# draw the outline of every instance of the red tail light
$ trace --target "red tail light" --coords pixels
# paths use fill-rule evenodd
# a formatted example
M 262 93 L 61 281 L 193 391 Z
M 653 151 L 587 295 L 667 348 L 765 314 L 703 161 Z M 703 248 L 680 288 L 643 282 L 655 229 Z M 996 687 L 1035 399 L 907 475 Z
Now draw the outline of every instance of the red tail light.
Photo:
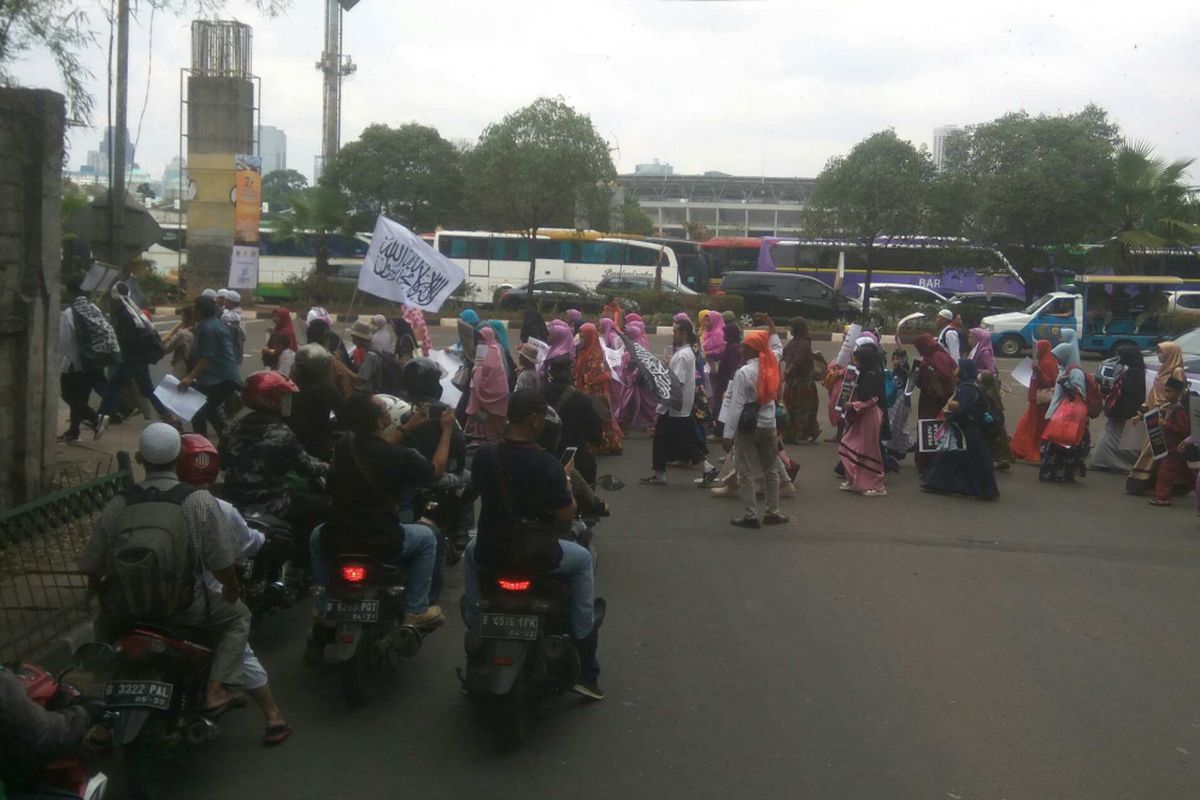
M 527 579 L 502 579 L 497 580 L 498 585 L 502 590 L 510 592 L 523 592 L 528 591 L 531 585 L 531 581 Z
M 363 582 L 366 578 L 366 567 L 361 565 L 352 565 L 348 564 L 341 567 L 341 577 L 344 582 L 351 583 L 358 583 Z
M 507 657 L 497 656 L 493 658 L 493 664 L 500 666 L 512 666 L 514 663 L 514 659 L 511 657 Z

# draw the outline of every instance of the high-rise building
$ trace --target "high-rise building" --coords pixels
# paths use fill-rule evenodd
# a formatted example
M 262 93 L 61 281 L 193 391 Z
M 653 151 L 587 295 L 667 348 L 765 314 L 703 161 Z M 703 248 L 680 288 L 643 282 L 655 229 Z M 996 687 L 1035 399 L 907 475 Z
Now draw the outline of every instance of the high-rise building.
M 636 164 L 634 172 L 635 175 L 664 177 L 673 175 L 673 168 L 671 164 L 663 162 L 656 158 L 650 163 Z
M 262 174 L 265 175 L 278 170 L 283 170 L 287 168 L 287 138 L 284 130 L 271 126 L 262 125 L 259 129 L 259 152 L 262 162 Z
M 933 134 L 933 141 L 932 156 L 934 165 L 939 171 L 943 168 L 945 156 L 945 144 L 947 140 L 952 134 L 960 132 L 964 130 L 961 126 L 955 125 L 944 125 L 946 126 L 935 127 Z
M 110 126 L 106 130 L 101 140 L 98 153 L 97 169 L 99 174 L 107 178 L 110 171 L 110 159 L 113 154 L 111 150 L 115 137 L 115 128 Z M 134 162 L 134 145 L 127 131 L 125 150 L 125 165 L 127 172 Z
M 186 161 L 179 156 L 175 156 L 167 164 L 162 177 L 162 196 L 164 200 L 172 201 L 181 198 L 186 189 L 187 178 L 186 171 Z

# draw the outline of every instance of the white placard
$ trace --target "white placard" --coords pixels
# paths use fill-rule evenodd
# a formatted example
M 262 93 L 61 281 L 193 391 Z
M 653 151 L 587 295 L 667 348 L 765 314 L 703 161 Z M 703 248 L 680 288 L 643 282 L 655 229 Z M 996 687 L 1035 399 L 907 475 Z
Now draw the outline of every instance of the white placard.
M 253 289 L 258 287 L 259 259 L 259 248 L 255 246 L 247 246 L 233 245 L 231 252 L 230 272 L 227 287 L 235 289 Z
M 156 388 L 154 394 L 170 411 L 186 421 L 191 421 L 199 410 L 208 400 L 207 396 L 192 387 L 188 387 L 186 391 L 179 391 L 180 381 L 173 374 L 167 374 Z
M 625 348 L 611 349 L 600 340 L 600 343 L 605 360 L 613 379 L 620 383 L 623 383 L 620 376 L 620 371 L 625 353 Z
M 429 357 L 437 363 L 441 371 L 441 377 L 440 382 L 442 389 L 441 401 L 452 408 L 456 407 L 462 395 L 462 391 L 453 385 L 452 380 L 460 368 L 465 362 L 459 355 L 445 350 L 432 350 Z
M 95 261 L 85 274 L 81 282 L 81 290 L 87 292 L 99 291 L 107 293 L 120 274 L 120 269 L 116 266 L 99 261 Z
M 1014 379 L 1023 386 L 1028 389 L 1032 380 L 1034 363 L 1028 356 L 1016 366 L 1011 374 Z
M 846 367 L 850 364 L 855 346 L 855 341 L 861 334 L 863 329 L 860 324 L 855 323 L 850 325 L 845 334 L 838 354 L 835 361 L 839 366 Z
M 538 351 L 537 359 L 535 366 L 540 369 L 546 358 L 550 348 L 548 344 L 534 337 L 528 337 L 526 343 L 534 345 Z
M 448 296 L 463 282 L 465 275 L 461 268 L 402 225 L 380 215 L 377 220 L 370 247 L 359 275 L 358 288 L 373 295 L 433 312 L 438 311 Z

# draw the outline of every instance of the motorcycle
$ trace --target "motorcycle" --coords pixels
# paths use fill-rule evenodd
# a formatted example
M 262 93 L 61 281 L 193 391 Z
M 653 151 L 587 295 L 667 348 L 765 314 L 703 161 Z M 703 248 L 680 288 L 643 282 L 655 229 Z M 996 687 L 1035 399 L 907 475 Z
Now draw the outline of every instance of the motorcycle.
M 479 625 L 476 631 L 469 627 L 465 637 L 467 668 L 458 674 L 466 694 L 486 708 L 499 742 L 506 747 L 518 747 L 525 739 L 534 710 L 542 699 L 569 691 L 580 680 L 581 664 L 575 640 L 571 637 L 567 605 L 568 595 L 565 583 L 553 576 L 508 570 L 480 573 Z M 596 562 L 596 550 L 591 546 L 597 517 L 579 518 L 573 521 L 569 538 L 588 549 Z M 606 613 L 606 601 L 596 596 L 594 603 L 594 626 L 599 629 Z M 614 491 L 625 485 L 611 476 L 602 476 L 596 486 Z M 461 612 L 466 622 L 465 596 Z
M 444 535 L 446 543 L 445 565 L 449 567 L 459 563 L 470 539 L 469 520 L 473 515 L 473 505 L 477 494 L 470 484 L 470 472 L 443 475 L 436 486 L 418 491 L 414 504 L 414 515 L 416 519 L 430 523 Z
M 405 566 L 385 564 L 370 556 L 349 554 L 336 557 L 331 562 L 332 578 L 328 593 L 318 589 L 318 608 L 323 593 L 326 601 L 325 621 L 332 634 L 331 640 L 324 646 L 322 658 L 324 664 L 337 667 L 346 699 L 352 706 L 360 706 L 367 701 L 387 670 L 398 668 L 401 659 L 416 656 L 426 633 L 416 626 L 403 624 Z
M 297 544 L 290 523 L 260 507 L 248 507 L 243 515 L 248 527 L 263 534 L 264 542 L 255 555 L 241 563 L 244 601 L 253 614 L 253 618 L 257 624 L 265 614 L 290 608 L 305 594 L 311 581 L 308 570 L 297 564 L 294 555 Z
M 80 798 L 84 800 L 103 800 L 108 788 L 108 778 L 96 765 L 95 752 L 86 739 L 85 743 L 68 754 L 49 761 L 37 768 L 33 781 L 39 788 L 36 797 L 60 796 Z M 71 667 L 56 675 L 34 664 L 20 663 L 10 670 L 25 684 L 27 698 L 49 711 L 60 710 L 78 701 L 82 694 L 76 686 L 65 681 L 65 676 L 75 670 L 87 671 L 89 667 L 87 661 L 88 645 L 78 652 Z M 100 724 L 111 724 L 107 714 Z M 14 800 L 18 800 L 22 795 L 8 795 Z
M 215 635 L 198 629 L 169 628 L 138 621 L 117 637 L 112 678 L 105 684 L 103 698 L 108 708 L 114 711 L 113 744 L 122 750 L 128 797 L 137 799 L 150 797 L 161 761 L 160 747 L 184 742 L 196 747 L 219 736 L 219 719 L 228 711 L 244 706 L 244 702 L 228 706 L 216 713 L 205 713 L 205 690 L 214 656 Z

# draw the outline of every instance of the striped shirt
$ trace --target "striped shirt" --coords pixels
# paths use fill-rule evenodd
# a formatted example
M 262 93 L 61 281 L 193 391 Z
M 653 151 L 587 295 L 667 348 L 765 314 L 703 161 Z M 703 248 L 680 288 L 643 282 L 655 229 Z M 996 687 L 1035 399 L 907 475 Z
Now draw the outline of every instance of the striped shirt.
M 231 566 L 238 557 L 234 547 L 235 535 L 226 516 L 213 496 L 206 490 L 196 490 L 189 495 L 182 505 L 183 514 L 193 553 L 198 553 L 200 564 L 211 572 L 217 572 Z M 98 575 L 103 573 L 114 541 L 121 528 L 121 518 L 127 505 L 125 497 L 119 494 L 110 500 L 103 510 L 98 524 L 80 558 L 79 567 L 86 573 Z M 166 491 L 178 485 L 180 480 L 170 471 L 149 471 L 139 486 Z

